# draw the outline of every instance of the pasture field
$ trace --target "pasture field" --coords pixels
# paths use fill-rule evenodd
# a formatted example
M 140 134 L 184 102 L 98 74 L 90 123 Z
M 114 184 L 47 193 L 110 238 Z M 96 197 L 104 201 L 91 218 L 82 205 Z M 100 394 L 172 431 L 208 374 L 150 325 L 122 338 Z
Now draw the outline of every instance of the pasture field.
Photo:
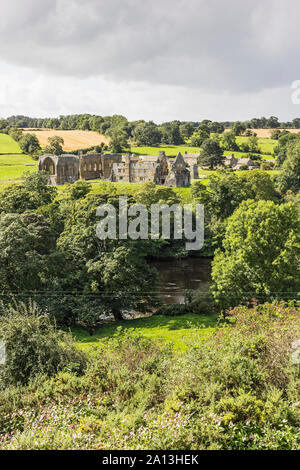
M 61 136 L 64 140 L 64 145 L 63 147 L 64 151 L 70 151 L 74 150 L 87 148 L 98 145 L 102 143 L 108 144 L 109 140 L 108 138 L 94 131 L 72 130 L 40 129 L 37 130 L 33 129 L 25 129 L 22 133 L 34 133 L 37 137 L 42 147 L 45 147 L 48 143 L 48 138 L 55 136 Z
M 158 155 L 160 151 L 164 151 L 167 156 L 176 156 L 179 152 L 183 155 L 186 153 L 195 153 L 199 154 L 200 150 L 199 147 L 194 147 L 187 145 L 177 145 L 179 146 L 171 145 L 158 145 L 160 146 L 152 147 L 143 146 L 139 147 L 133 146 L 128 149 L 128 151 L 137 155 Z
M 261 153 L 262 158 L 272 158 L 272 154 L 271 156 L 270 153 L 273 154 L 275 146 L 277 145 L 277 141 L 273 139 L 260 137 L 258 139 L 258 146 L 261 150 L 262 154 Z M 243 136 L 237 136 L 236 139 L 238 145 L 249 142 L 248 141 L 249 137 Z M 236 157 L 237 159 L 238 157 L 238 153 L 240 152 L 234 152 Z
M 174 146 L 170 145 L 162 145 L 155 147 L 137 147 L 133 146 L 128 149 L 128 151 L 137 155 L 157 155 L 160 151 L 164 151 L 167 156 L 176 156 L 179 152 L 183 155 L 186 153 L 193 153 L 200 154 L 200 147 L 192 147 L 187 144 L 185 145 Z M 261 157 L 264 159 L 269 159 L 273 158 L 274 147 L 277 145 L 277 141 L 269 138 L 258 138 L 258 145 L 261 151 Z M 224 151 L 224 155 L 229 155 L 233 154 L 237 158 L 242 158 L 248 155 L 244 152 L 232 151 Z M 236 138 L 238 146 L 243 143 L 247 143 L 249 138 L 245 136 L 239 136 Z
M 21 153 L 21 150 L 18 143 L 9 136 L 10 135 L 0 133 L 0 154 L 8 154 Z
M 37 171 L 37 162 L 27 155 L 19 154 L 13 155 L 0 155 L 0 184 L 5 182 L 21 180 L 24 173 L 28 171 L 31 172 Z M 25 166 L 29 164 L 31 166 Z
M 205 315 L 188 314 L 180 316 L 174 317 L 169 317 L 161 315 L 156 315 L 149 317 L 143 317 L 131 320 L 126 320 L 105 324 L 96 330 L 92 337 L 87 331 L 82 328 L 76 327 L 72 328 L 72 332 L 78 342 L 80 348 L 84 349 L 103 345 L 106 340 L 118 334 L 120 327 L 132 331 L 137 331 L 141 335 L 156 340 L 161 340 L 166 343 L 173 345 L 175 350 L 183 351 L 187 349 L 188 342 L 194 338 L 206 340 L 215 330 L 217 323 L 217 319 L 216 315 Z

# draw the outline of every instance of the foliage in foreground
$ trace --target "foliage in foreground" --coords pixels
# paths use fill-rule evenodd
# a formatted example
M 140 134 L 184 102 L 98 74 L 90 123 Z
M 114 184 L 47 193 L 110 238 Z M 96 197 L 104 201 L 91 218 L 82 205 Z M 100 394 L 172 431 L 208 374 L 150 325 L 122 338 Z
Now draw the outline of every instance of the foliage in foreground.
M 299 420 L 300 416 L 299 397 L 300 374 L 299 365 L 292 360 L 293 342 L 300 337 L 299 308 L 266 304 L 252 309 L 241 307 L 231 311 L 229 324 L 219 329 L 207 342 L 193 341 L 187 353 L 174 355 L 170 348 L 132 333 L 121 332 L 100 348 L 90 353 L 85 372 L 80 374 L 67 367 L 51 378 L 43 376 L 33 378 L 27 386 L 10 387 L 0 393 L 0 449 L 298 449 L 300 445 Z
M 56 328 L 49 316 L 40 311 L 35 303 L 26 304 L 21 303 L 8 306 L 1 305 L 0 324 L 0 339 L 5 343 L 6 357 L 5 365 L 0 366 L 0 389 L 10 385 L 25 385 L 31 379 L 42 374 L 45 376 L 52 376 L 67 366 L 71 364 L 79 370 L 83 369 L 85 362 L 84 356 L 75 346 L 71 336 Z

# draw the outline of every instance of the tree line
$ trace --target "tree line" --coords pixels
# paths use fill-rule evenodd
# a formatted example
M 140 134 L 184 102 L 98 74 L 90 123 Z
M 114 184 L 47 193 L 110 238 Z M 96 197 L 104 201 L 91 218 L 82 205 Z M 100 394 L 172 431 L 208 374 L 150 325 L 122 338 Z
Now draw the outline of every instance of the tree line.
M 199 121 L 184 121 L 176 120 L 159 124 L 152 121 L 137 120 L 135 121 L 128 121 L 123 115 L 102 116 L 87 114 L 80 114 L 76 115 L 68 115 L 55 118 L 32 118 L 25 116 L 12 116 L 5 119 L 0 119 L 0 132 L 4 132 L 8 133 L 11 128 L 29 128 L 46 129 L 69 130 L 89 130 L 98 132 L 109 137 L 114 143 L 114 147 L 127 148 L 128 140 L 134 141 L 141 146 L 153 146 L 162 144 L 173 145 L 179 145 L 184 143 L 190 141 L 192 145 L 199 146 L 199 139 L 203 141 L 203 136 L 214 133 L 219 134 L 223 133 L 226 128 L 231 128 L 234 135 L 239 135 L 248 129 L 265 128 L 279 129 L 282 128 L 300 128 L 300 118 L 296 118 L 291 121 L 285 122 L 280 122 L 278 118 L 274 116 L 268 118 L 264 117 L 243 121 L 231 121 L 219 122 L 206 119 Z

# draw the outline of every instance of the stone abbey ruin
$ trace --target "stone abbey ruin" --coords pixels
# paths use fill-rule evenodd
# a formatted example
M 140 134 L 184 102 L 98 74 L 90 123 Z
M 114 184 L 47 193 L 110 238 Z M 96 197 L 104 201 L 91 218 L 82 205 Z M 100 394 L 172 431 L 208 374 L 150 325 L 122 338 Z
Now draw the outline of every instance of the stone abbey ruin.
M 199 154 L 184 154 L 178 153 L 176 157 L 167 157 L 163 151 L 156 156 L 150 155 L 138 156 L 134 154 L 100 154 L 94 153 L 88 154 L 72 155 L 65 154 L 58 156 L 50 154 L 46 154 L 40 157 L 39 162 L 39 171 L 47 171 L 49 174 L 49 183 L 53 185 L 61 185 L 67 183 L 73 183 L 79 180 L 86 180 L 99 179 L 104 181 L 119 182 L 138 182 L 142 183 L 147 182 L 173 187 L 185 187 L 190 185 L 192 179 L 198 179 L 198 161 Z M 237 159 L 232 155 L 225 157 L 224 162 L 225 167 L 237 170 L 246 165 L 250 169 L 258 168 L 258 165 L 249 158 L 241 158 Z
M 49 174 L 49 183 L 53 185 L 59 185 L 67 183 L 73 183 L 79 180 L 99 179 L 104 181 L 121 182 L 154 182 L 155 184 L 173 187 L 182 187 L 189 186 L 192 179 L 198 178 L 197 154 L 186 154 L 184 158 L 180 153 L 173 159 L 167 157 L 164 152 L 160 152 L 158 156 L 153 156 L 147 155 L 143 156 L 115 154 L 102 154 L 68 155 L 66 154 L 58 156 L 47 154 L 40 157 L 39 162 L 39 171 L 47 171 Z

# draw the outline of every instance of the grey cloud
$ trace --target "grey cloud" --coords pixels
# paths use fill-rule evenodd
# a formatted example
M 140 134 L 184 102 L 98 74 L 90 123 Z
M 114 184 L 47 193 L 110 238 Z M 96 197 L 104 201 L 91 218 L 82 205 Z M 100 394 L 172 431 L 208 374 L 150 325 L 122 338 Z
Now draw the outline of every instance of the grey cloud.
M 71 0 L 0 0 L 1 13 L 0 24 L 0 60 L 15 65 L 26 65 L 42 73 L 81 78 L 100 76 L 119 82 L 129 80 L 161 84 L 188 86 L 210 91 L 251 92 L 288 85 L 292 80 L 299 78 L 297 59 L 300 47 L 298 22 L 300 7 L 298 0 L 253 0 L 247 2 L 239 0 L 138 0 Z

